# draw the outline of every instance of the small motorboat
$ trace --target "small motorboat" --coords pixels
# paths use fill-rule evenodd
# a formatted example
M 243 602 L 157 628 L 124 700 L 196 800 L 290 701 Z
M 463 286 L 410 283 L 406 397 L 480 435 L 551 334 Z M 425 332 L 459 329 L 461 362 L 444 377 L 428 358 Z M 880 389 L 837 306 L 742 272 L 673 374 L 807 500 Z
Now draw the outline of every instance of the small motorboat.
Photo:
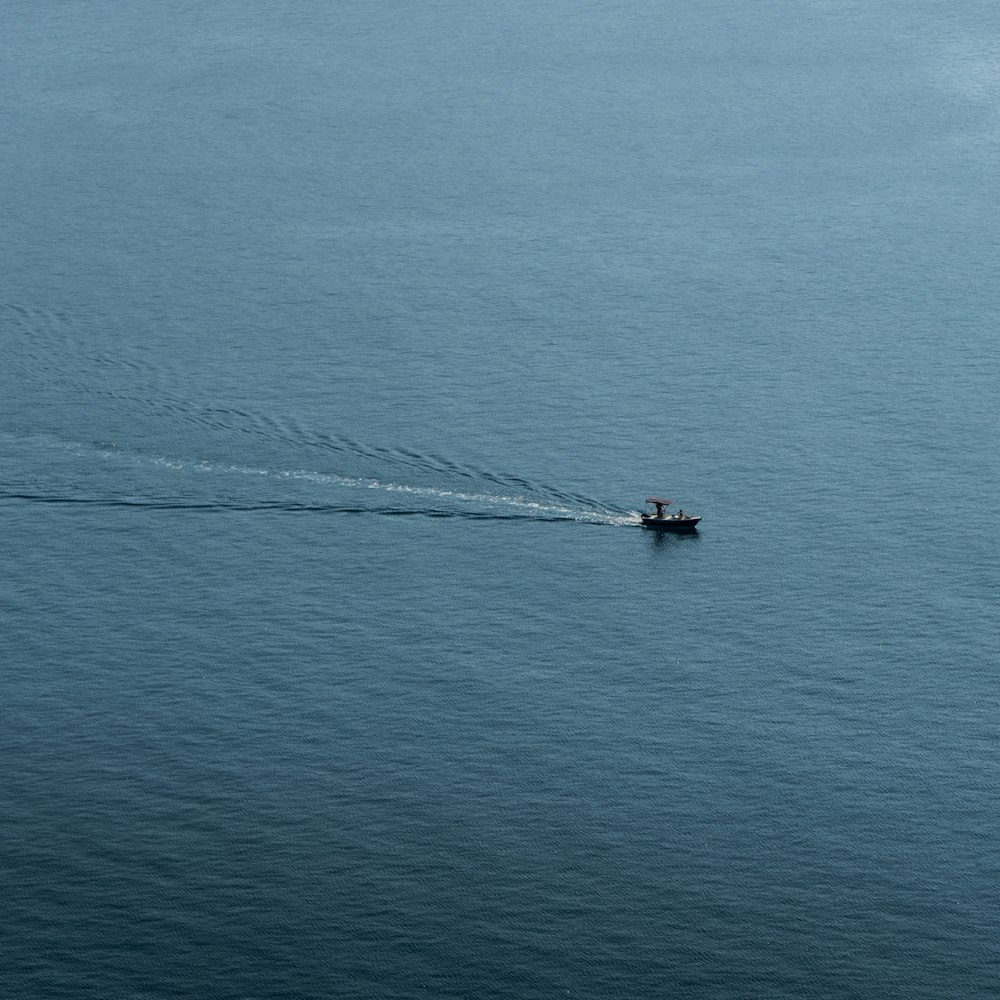
M 648 510 L 641 514 L 641 521 L 643 526 L 656 529 L 676 532 L 695 531 L 702 517 L 696 515 L 686 514 L 680 507 L 676 513 L 667 513 L 666 508 L 672 504 L 674 500 L 655 497 L 646 497 L 646 503 L 655 507 L 655 512 Z

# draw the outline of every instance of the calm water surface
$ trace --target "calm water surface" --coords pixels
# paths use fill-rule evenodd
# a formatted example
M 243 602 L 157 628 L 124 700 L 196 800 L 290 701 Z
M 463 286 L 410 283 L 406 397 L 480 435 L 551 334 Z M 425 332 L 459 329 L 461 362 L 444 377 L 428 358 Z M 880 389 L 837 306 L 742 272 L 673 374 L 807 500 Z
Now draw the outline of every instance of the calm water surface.
M 563 3 L 172 2 L 9 3 L 2 46 L 0 405 L 3 996 L 14 998 L 469 998 L 993 998 L 1000 965 L 998 539 L 998 225 L 1000 44 L 992 5 L 912 3 Z M 705 518 L 696 537 L 656 537 L 636 526 L 642 496 L 665 491 Z

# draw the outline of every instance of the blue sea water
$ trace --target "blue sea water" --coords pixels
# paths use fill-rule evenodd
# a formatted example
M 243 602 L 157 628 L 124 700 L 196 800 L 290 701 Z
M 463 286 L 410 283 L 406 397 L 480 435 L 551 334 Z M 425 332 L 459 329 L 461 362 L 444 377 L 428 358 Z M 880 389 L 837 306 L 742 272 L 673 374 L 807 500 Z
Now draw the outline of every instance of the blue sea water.
M 889 998 L 996 997 L 1000 967 L 1000 715 L 996 493 L 998 479 L 1000 36 L 990 3 L 625 1 L 621 3 L 298 0 L 6 2 L 0 45 L 0 262 L 0 697 L 3 725 L 0 993 L 11 1000 L 429 998 Z M 666 493 L 705 518 L 697 536 L 659 536 L 639 528 L 636 511 L 647 492 Z

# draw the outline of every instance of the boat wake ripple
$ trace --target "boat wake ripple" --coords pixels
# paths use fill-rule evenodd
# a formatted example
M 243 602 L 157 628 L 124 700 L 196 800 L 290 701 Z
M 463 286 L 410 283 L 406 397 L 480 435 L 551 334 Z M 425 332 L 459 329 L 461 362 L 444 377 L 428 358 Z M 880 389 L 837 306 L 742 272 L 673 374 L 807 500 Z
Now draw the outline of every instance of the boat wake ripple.
M 234 499 L 217 499 L 200 501 L 163 497 L 152 497 L 74 496 L 1 491 L 0 501 L 18 501 L 60 505 L 94 506 L 108 508 L 130 508 L 154 511 L 231 512 L 268 512 L 352 515 L 371 515 L 383 517 L 407 517 L 452 518 L 479 521 L 499 521 L 572 522 L 611 526 L 640 524 L 638 516 L 625 514 L 614 516 L 585 511 L 552 512 L 541 514 L 489 511 L 437 509 L 430 507 L 411 508 L 271 501 L 253 501 Z
M 475 520 L 519 520 L 576 522 L 612 526 L 633 526 L 640 523 L 637 514 L 565 492 L 566 500 L 549 499 L 557 490 L 548 490 L 546 496 L 532 497 L 530 493 L 500 492 L 419 485 L 303 469 L 279 469 L 218 462 L 186 460 L 53 440 L 51 444 L 85 459 L 99 458 L 108 462 L 187 473 L 186 490 L 197 495 L 148 496 L 143 486 L 123 489 L 119 483 L 114 490 L 38 489 L 26 483 L 0 488 L 0 500 L 180 511 L 269 511 L 394 517 L 413 516 Z M 369 494 L 372 501 L 348 503 L 320 500 L 312 486 Z M 233 477 L 252 479 L 261 484 L 249 490 L 219 489 L 221 479 Z M 197 479 L 203 476 L 212 477 L 205 497 Z M 388 504 L 388 494 L 397 502 Z

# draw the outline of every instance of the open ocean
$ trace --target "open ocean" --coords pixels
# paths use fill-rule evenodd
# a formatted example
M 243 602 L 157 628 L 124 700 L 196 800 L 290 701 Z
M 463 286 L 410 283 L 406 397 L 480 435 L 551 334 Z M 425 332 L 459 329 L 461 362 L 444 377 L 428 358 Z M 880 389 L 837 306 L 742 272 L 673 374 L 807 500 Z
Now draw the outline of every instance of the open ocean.
M 1000 980 L 1000 346 L 1000 24 L 993 0 L 762 0 L 748 5 L 714 0 L 410 0 L 5 0 L 0 45 L 0 992 L 4 1000 L 825 1000 L 997 998 Z M 696 536 L 659 536 L 638 526 L 645 494 L 665 494 L 704 518 Z

